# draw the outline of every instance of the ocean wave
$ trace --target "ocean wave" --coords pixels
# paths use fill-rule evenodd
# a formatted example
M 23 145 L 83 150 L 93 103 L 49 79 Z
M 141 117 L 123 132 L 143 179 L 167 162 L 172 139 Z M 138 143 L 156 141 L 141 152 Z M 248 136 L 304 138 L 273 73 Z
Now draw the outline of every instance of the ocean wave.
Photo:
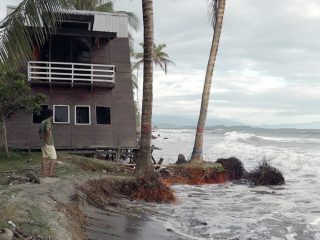
M 241 132 L 235 131 L 231 131 L 233 132 L 226 132 L 224 135 L 226 139 L 226 140 L 230 141 L 249 142 L 259 142 L 268 141 L 284 143 L 299 143 L 303 144 L 314 143 L 320 143 L 320 139 L 314 138 L 302 138 L 282 137 L 278 137 L 274 136 L 274 137 L 265 136 L 257 135 L 253 133 Z
M 203 150 L 208 160 L 214 161 L 218 158 L 237 157 L 244 163 L 245 168 L 249 170 L 257 166 L 258 162 L 264 159 L 283 172 L 287 183 L 280 188 L 258 187 L 252 189 L 247 186 L 230 183 L 215 185 L 192 186 L 182 185 L 173 186 L 178 199 L 177 203 L 173 205 L 152 205 L 152 210 L 158 212 L 155 217 L 161 220 L 164 227 L 180 235 L 182 239 L 300 239 L 320 239 L 320 224 L 318 206 L 320 178 L 320 150 L 317 143 L 316 135 L 301 135 L 301 132 L 276 132 L 272 130 L 261 133 L 257 131 L 248 132 L 237 130 L 224 133 L 208 132 L 205 137 Z M 191 153 L 194 142 L 194 132 L 190 131 L 180 133 L 176 131 L 159 131 L 161 137 L 154 141 L 163 150 L 154 152 L 156 158 L 163 157 L 167 163 L 174 163 L 179 153 L 183 153 L 187 156 Z M 291 142 L 290 144 L 280 143 L 282 141 Z M 303 146 L 300 142 L 307 142 Z M 270 194 L 256 194 L 266 192 Z M 163 136 L 170 139 L 164 140 Z

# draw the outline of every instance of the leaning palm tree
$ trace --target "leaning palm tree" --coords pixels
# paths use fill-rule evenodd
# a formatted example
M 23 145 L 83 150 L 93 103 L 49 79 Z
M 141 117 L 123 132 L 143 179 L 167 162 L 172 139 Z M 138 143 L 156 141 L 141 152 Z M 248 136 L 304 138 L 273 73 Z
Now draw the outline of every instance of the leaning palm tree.
M 214 30 L 211 48 L 208 62 L 203 91 L 202 96 L 201 107 L 198 122 L 195 139 L 194 146 L 190 161 L 193 163 L 199 163 L 203 162 L 203 137 L 204 131 L 207 115 L 208 108 L 210 95 L 211 85 L 216 58 L 218 50 L 224 15 L 226 0 L 209 0 L 209 12 L 212 19 L 212 23 Z
M 24 0 L 18 5 L 14 11 L 1 21 L 0 26 L 0 67 L 9 71 L 14 71 L 19 69 L 26 60 L 30 58 L 34 45 L 40 46 L 44 44 L 48 36 L 56 32 L 59 26 L 59 24 L 64 18 L 70 7 L 70 0 Z
M 167 73 L 168 67 L 169 64 L 173 64 L 175 63 L 171 60 L 170 59 L 168 53 L 164 52 L 163 50 L 166 46 L 167 45 L 163 43 L 158 45 L 157 46 L 154 42 L 153 47 L 154 47 L 153 60 L 153 64 L 154 62 L 155 66 L 159 66 L 165 73 Z M 143 57 L 144 57 L 143 53 L 134 53 L 133 55 L 137 60 L 137 61 L 133 66 L 133 68 L 139 68 L 143 63 Z M 143 47 L 145 45 L 142 43 L 138 44 Z
M 143 57 L 144 61 L 143 84 L 142 116 L 141 119 L 141 133 L 140 148 L 138 156 L 136 162 L 136 167 L 135 171 L 138 176 L 147 175 L 153 172 L 152 160 L 151 151 L 151 142 L 152 120 L 152 112 L 153 90 L 153 44 L 154 40 L 153 7 L 153 0 L 142 0 L 143 23 L 144 27 L 144 55 Z

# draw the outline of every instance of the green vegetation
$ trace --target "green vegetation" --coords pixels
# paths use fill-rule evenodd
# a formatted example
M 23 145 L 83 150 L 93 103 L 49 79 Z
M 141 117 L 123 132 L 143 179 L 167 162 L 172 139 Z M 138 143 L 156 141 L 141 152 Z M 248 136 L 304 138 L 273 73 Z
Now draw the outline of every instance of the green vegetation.
M 127 166 L 118 164 L 114 162 L 101 160 L 77 155 L 70 155 L 66 158 L 66 162 L 71 164 L 75 167 L 77 167 L 84 172 L 87 171 L 95 172 L 100 173 L 104 173 L 110 175 L 124 176 L 131 175 L 133 170 L 132 168 Z
M 78 155 L 59 152 L 58 155 L 57 175 L 61 177 L 71 175 L 79 175 L 88 173 L 93 174 L 103 174 L 124 176 L 131 175 L 133 170 L 131 167 L 117 164 L 113 162 L 96 159 Z M 14 151 L 8 157 L 5 153 L 0 153 L 0 176 L 10 175 L 12 173 L 23 173 L 29 170 L 39 173 L 41 164 L 42 156 L 41 152 L 30 152 L 32 153 Z M 5 180 L 5 178 L 1 178 L 0 182 L 0 187 L 4 182 L 1 180 Z
M 4 153 L 0 153 L 0 172 L 8 172 L 12 171 L 16 172 L 20 170 L 31 169 L 36 166 L 40 167 L 41 157 L 41 153 L 39 152 L 34 152 L 30 153 L 26 152 L 11 152 L 10 156 L 8 156 Z
M 5 152 L 9 157 L 9 152 L 7 138 L 6 122 L 17 112 L 23 112 L 30 113 L 34 111 L 39 112 L 41 108 L 41 103 L 45 100 L 45 96 L 41 94 L 36 94 L 33 92 L 23 76 L 18 74 L 10 74 L 0 71 L 0 141 Z

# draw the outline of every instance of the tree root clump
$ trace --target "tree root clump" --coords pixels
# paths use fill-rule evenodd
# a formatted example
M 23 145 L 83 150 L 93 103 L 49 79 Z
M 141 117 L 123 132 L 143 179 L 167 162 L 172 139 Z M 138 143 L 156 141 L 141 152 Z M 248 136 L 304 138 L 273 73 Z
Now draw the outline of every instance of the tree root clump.
M 142 200 L 148 202 L 166 203 L 170 203 L 175 202 L 176 199 L 172 189 L 163 182 L 158 177 L 154 176 L 150 176 L 146 177 L 127 180 L 112 180 L 108 179 L 92 180 L 87 182 L 86 184 L 79 187 L 81 191 L 85 196 L 85 200 L 90 204 L 98 208 L 102 209 L 106 209 L 110 206 L 115 207 L 120 206 L 119 199 L 126 198 L 132 200 Z
M 166 184 L 157 176 L 149 176 L 135 179 L 128 182 L 124 182 L 119 190 L 124 194 L 125 194 L 134 200 L 142 200 L 147 202 L 166 203 L 172 203 L 176 201 L 176 198 L 171 188 Z
M 262 161 L 257 167 L 248 173 L 247 173 L 245 178 L 251 183 L 257 186 L 274 185 L 281 185 L 285 184 L 285 180 L 282 173 L 277 169 L 265 161 Z
M 172 166 L 168 167 L 168 168 L 171 173 L 169 176 L 163 176 L 163 181 L 169 185 L 174 184 L 185 184 L 194 185 L 209 184 L 224 183 L 227 179 L 226 173 L 223 168 L 217 165 L 213 167 L 209 167 L 198 165 L 193 166 L 189 164 L 187 165 Z
M 229 157 L 231 158 L 220 158 L 215 162 L 222 164 L 228 178 L 228 180 L 241 180 L 245 172 L 244 166 L 242 162 L 238 159 L 234 157 Z

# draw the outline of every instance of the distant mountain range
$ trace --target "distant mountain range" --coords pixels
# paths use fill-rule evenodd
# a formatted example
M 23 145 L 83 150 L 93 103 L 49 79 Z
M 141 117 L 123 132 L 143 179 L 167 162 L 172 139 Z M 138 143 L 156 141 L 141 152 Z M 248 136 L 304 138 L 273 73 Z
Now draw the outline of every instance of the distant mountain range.
M 154 115 L 153 118 L 153 125 L 158 127 L 159 128 L 195 128 L 197 124 L 197 119 L 182 117 L 166 115 Z M 206 125 L 207 127 L 214 126 L 222 125 L 227 126 L 245 126 L 245 124 L 241 122 L 237 121 L 233 121 L 222 119 L 214 118 L 216 119 L 208 119 Z
M 308 129 L 320 129 L 320 122 L 299 123 L 295 124 L 287 124 L 269 125 L 249 126 L 239 121 L 227 120 L 225 119 L 215 118 L 208 119 L 206 124 L 207 128 L 222 126 L 230 127 L 232 126 L 255 127 L 272 129 L 285 128 Z M 153 115 L 153 125 L 159 128 L 195 128 L 197 124 L 197 119 L 193 118 L 173 116 L 167 115 Z

